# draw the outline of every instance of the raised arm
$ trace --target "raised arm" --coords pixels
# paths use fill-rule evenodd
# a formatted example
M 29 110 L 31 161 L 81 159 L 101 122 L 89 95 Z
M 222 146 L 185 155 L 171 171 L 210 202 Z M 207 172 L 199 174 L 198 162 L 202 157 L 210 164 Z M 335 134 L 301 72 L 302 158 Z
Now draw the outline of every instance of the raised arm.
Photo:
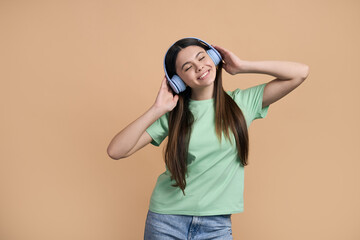
M 107 153 L 112 159 L 116 160 L 127 157 L 134 153 L 151 142 L 152 138 L 145 130 L 160 117 L 167 112 L 172 110 L 176 106 L 178 99 L 178 95 L 173 96 L 172 92 L 166 81 L 166 77 L 163 80 L 155 102 L 146 112 L 114 136 L 109 145 L 107 149 Z
M 242 73 L 258 73 L 271 75 L 277 78 L 267 83 L 264 89 L 262 107 L 267 106 L 277 101 L 292 91 L 302 83 L 307 77 L 309 73 L 309 66 L 301 63 L 285 61 L 245 61 L 238 58 L 235 54 L 224 48 L 217 46 L 213 46 L 218 50 L 222 56 L 225 62 L 223 66 L 226 71 L 232 75 Z
M 299 86 L 307 77 L 309 73 L 309 67 L 306 65 L 301 63 L 285 61 L 245 61 L 242 67 L 242 73 L 258 73 L 267 74 L 276 77 L 276 78 L 267 83 L 264 89 L 263 96 L 262 107 L 267 106 L 277 101 L 285 96 Z

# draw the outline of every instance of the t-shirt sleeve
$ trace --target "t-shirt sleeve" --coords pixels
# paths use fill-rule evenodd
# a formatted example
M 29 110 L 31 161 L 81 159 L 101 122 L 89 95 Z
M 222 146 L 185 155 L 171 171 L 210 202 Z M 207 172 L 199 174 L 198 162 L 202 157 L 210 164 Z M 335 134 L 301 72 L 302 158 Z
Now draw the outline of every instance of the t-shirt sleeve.
M 166 113 L 159 118 L 151 125 L 146 129 L 146 132 L 150 135 L 153 140 L 152 140 L 151 144 L 155 146 L 159 146 L 162 142 L 168 135 L 168 113 Z
M 242 110 L 246 112 L 249 122 L 252 122 L 253 120 L 266 117 L 270 105 L 266 106 L 267 107 L 262 108 L 262 104 L 263 96 L 264 89 L 267 83 L 262 83 L 264 84 L 257 85 L 246 89 L 242 89 L 236 88 L 233 92 L 229 92 L 229 94 L 234 100 Z

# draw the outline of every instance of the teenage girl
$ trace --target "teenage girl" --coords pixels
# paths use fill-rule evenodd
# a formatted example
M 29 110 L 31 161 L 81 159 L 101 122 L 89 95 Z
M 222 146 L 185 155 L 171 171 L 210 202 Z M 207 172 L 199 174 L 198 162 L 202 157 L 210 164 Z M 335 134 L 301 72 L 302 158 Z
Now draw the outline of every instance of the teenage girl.
M 243 212 L 244 168 L 248 163 L 249 141 L 247 129 L 252 121 L 266 116 L 270 105 L 283 97 L 299 86 L 308 77 L 309 67 L 301 63 L 282 61 L 243 61 L 233 53 L 223 47 L 213 46 L 197 38 L 184 38 L 173 44 L 166 53 L 164 63 L 165 76 L 153 105 L 141 116 L 118 133 L 109 144 L 107 152 L 110 157 L 117 160 L 131 155 L 148 144 L 159 146 L 164 139 L 168 137 L 164 158 L 166 170 L 158 178 L 151 197 L 145 225 L 144 240 L 178 239 L 232 239 L 231 214 Z M 222 69 L 232 75 L 244 73 L 255 73 L 268 74 L 277 78 L 272 81 L 245 89 L 238 88 L 233 91 L 224 91 L 222 84 Z

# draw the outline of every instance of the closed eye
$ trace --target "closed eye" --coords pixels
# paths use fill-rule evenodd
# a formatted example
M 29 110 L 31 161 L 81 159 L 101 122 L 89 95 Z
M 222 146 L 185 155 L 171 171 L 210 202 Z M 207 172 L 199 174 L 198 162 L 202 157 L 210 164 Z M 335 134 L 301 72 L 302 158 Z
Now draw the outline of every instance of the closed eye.
M 186 70 L 185 68 L 185 72 L 189 70 L 192 66 L 190 65 Z M 204 56 L 200 58 L 199 61 L 201 61 L 206 57 Z

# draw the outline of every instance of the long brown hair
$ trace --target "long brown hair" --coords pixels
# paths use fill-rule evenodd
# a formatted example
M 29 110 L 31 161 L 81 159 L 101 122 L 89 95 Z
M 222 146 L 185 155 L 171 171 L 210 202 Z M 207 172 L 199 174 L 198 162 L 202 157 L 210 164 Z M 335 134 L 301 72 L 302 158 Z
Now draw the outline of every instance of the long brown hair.
M 169 113 L 168 126 L 169 124 L 168 139 L 164 156 L 166 165 L 171 174 L 171 179 L 177 182 L 171 186 L 180 188 L 185 196 L 186 179 L 185 174 L 187 174 L 187 159 L 189 142 L 194 118 L 189 108 L 189 101 L 191 94 L 191 88 L 188 86 L 184 92 L 179 93 L 179 99 L 176 107 Z M 236 145 L 241 166 L 246 166 L 248 157 L 249 145 L 249 140 L 246 122 L 243 114 L 241 110 L 235 102 L 224 90 L 222 84 L 222 61 L 217 67 L 213 96 L 215 103 L 215 127 L 216 135 L 221 143 L 223 133 L 228 140 L 232 143 L 231 138 L 231 134 L 235 137 Z M 165 63 L 167 72 L 170 78 L 176 73 L 175 63 L 178 54 L 182 49 L 192 45 L 197 45 L 208 51 L 209 47 L 196 39 L 186 38 L 178 41 L 169 49 L 165 58 Z M 228 131 L 230 127 L 231 132 Z

